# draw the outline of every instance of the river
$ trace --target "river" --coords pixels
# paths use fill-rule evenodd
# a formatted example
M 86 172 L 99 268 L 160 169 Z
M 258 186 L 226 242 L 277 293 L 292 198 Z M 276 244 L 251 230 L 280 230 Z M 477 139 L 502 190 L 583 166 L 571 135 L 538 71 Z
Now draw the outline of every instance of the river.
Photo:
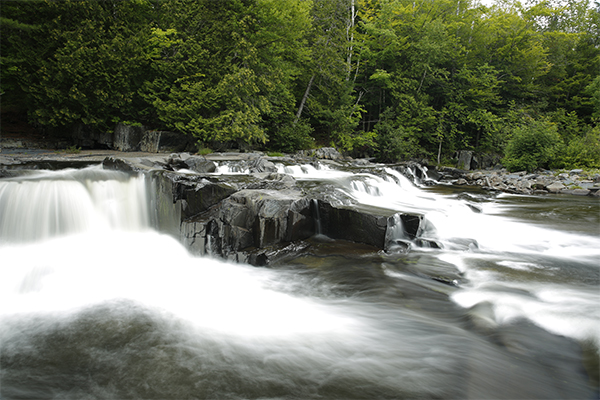
M 308 190 L 319 190 L 320 184 L 356 206 L 424 213 L 429 224 L 424 234 L 435 245 L 425 246 L 398 236 L 399 249 L 386 252 L 363 245 L 331 240 L 318 234 L 306 241 L 310 250 L 264 269 L 208 257 L 193 257 L 177 239 L 155 230 L 151 185 L 143 175 L 135 177 L 96 166 L 78 170 L 38 171 L 0 180 L 0 379 L 2 399 L 60 398 L 169 399 L 454 399 L 598 399 L 598 349 L 600 345 L 600 202 L 592 197 L 495 195 L 481 191 L 441 185 L 416 185 L 394 170 L 380 166 L 377 173 L 329 167 L 279 165 L 280 172 L 294 176 Z M 232 173 L 225 165 L 217 173 Z

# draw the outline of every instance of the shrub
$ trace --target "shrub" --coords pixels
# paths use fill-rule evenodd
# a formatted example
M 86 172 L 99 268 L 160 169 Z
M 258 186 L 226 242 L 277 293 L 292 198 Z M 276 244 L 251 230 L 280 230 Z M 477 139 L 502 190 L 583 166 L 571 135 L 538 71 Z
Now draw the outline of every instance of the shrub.
M 564 153 L 562 160 L 566 168 L 600 168 L 600 126 L 596 126 L 596 127 L 588 131 L 585 136 L 571 140 Z
M 511 172 L 524 170 L 531 172 L 539 168 L 547 168 L 553 166 L 553 161 L 556 161 L 562 142 L 557 129 L 556 125 L 545 120 L 531 120 L 527 123 L 519 126 L 514 129 L 505 149 L 505 156 L 502 160 L 503 165 Z

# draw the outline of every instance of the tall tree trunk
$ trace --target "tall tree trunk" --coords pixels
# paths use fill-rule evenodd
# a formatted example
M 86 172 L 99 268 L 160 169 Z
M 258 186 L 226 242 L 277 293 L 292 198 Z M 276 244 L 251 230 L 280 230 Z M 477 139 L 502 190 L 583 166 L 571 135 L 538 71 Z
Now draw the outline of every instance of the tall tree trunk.
M 315 78 L 315 74 L 313 74 L 308 84 L 305 92 L 302 99 L 294 121 L 295 125 L 299 120 L 306 102 L 310 92 L 313 82 Z

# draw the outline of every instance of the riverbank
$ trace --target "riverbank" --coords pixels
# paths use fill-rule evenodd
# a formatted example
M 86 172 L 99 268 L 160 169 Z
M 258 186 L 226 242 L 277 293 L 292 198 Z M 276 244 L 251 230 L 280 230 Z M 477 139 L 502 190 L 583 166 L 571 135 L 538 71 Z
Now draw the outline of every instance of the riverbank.
M 581 169 L 554 171 L 542 171 L 534 173 L 528 173 L 524 171 L 511 173 L 504 169 L 468 171 L 445 167 L 432 173 L 434 177 L 438 173 L 437 181 L 450 183 L 456 185 L 478 186 L 485 190 L 498 191 L 516 194 L 534 195 L 563 194 L 600 197 L 600 171 L 585 171 Z

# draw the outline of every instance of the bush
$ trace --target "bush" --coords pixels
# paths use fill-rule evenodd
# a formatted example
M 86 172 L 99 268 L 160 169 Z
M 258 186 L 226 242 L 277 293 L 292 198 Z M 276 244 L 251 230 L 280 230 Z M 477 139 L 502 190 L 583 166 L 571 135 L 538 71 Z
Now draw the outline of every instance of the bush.
M 571 140 L 562 158 L 565 168 L 600 168 L 600 126 L 596 126 L 595 128 L 589 130 L 585 136 Z
M 511 172 L 524 170 L 531 172 L 540 168 L 548 168 L 554 166 L 552 162 L 556 162 L 558 154 L 562 144 L 556 125 L 545 120 L 531 120 L 526 124 L 519 126 L 514 129 L 505 149 L 505 156 L 502 160 L 503 165 Z

